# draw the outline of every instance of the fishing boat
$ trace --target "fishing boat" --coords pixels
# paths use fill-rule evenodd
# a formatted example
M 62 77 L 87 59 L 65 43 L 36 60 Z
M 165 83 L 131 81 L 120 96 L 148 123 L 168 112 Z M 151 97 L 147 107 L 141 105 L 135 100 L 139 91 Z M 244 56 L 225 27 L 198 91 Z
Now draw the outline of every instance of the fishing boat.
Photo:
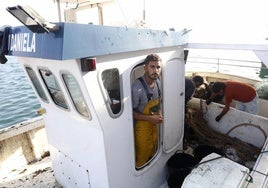
M 171 187 L 166 178 L 171 175 L 167 163 L 175 155 L 183 152 L 184 124 L 185 116 L 184 112 L 185 49 L 194 48 L 187 41 L 187 30 L 177 31 L 171 30 L 167 31 L 138 28 L 117 27 L 63 22 L 57 23 L 49 23 L 45 21 L 31 9 L 21 6 L 7 8 L 14 15 L 25 25 L 21 26 L 1 28 L 1 64 L 6 62 L 6 55 L 15 56 L 22 66 L 42 106 L 38 113 L 43 115 L 46 134 L 54 172 L 56 180 L 64 187 L 111 187 L 142 187 L 146 188 L 165 187 Z M 231 127 L 245 121 L 256 124 L 248 132 L 248 126 L 241 126 L 230 133 L 229 137 L 236 137 L 261 149 L 253 168 L 251 169 L 227 158 L 214 153 L 204 157 L 182 181 L 182 187 L 206 187 L 210 186 L 223 187 L 267 187 L 267 140 L 265 135 L 268 131 L 264 128 L 268 123 L 268 119 L 264 117 L 251 115 L 232 109 L 227 115 L 236 122 L 229 121 Z M 158 53 L 162 59 L 161 92 L 164 121 L 159 130 L 157 151 L 154 156 L 141 167 L 137 167 L 135 163 L 135 145 L 132 110 L 131 91 L 131 85 L 135 79 L 142 76 L 145 56 L 152 53 Z M 219 107 L 217 103 L 206 107 L 206 116 L 212 120 L 214 114 Z M 267 52 L 268 47 L 258 48 L 251 47 L 252 50 Z M 232 45 L 231 47 L 237 49 L 248 46 Z M 254 138 L 248 136 L 254 131 Z M 228 121 L 223 119 L 222 123 Z M 224 125 L 214 128 L 218 129 Z

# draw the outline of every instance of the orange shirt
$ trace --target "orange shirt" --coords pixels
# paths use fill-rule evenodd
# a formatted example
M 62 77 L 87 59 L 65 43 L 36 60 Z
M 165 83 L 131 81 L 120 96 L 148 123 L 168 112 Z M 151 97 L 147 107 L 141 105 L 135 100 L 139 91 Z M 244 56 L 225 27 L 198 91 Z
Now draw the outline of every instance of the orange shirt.
M 227 104 L 232 102 L 232 100 L 235 100 L 246 103 L 252 101 L 256 96 L 256 90 L 251 86 L 247 84 L 236 82 L 231 81 L 227 81 L 225 82 L 226 86 L 224 94 L 225 98 L 225 103 L 227 103 Z

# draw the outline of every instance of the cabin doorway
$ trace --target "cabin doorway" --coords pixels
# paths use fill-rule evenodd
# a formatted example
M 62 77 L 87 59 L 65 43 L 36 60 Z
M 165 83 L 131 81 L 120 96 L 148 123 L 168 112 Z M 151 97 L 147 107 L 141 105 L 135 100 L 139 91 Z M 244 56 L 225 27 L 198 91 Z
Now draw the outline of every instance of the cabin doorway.
M 135 165 L 136 169 L 141 169 L 148 165 L 156 156 L 159 150 L 159 140 L 160 136 L 159 131 L 159 126 L 161 125 L 153 125 L 148 122 L 144 121 L 135 121 L 134 119 L 134 129 L 135 159 Z M 144 63 L 141 63 L 134 68 L 131 75 L 131 85 L 133 85 L 134 81 L 140 78 L 144 75 Z M 145 108 L 148 108 L 152 105 L 150 104 L 154 105 L 152 101 L 148 101 L 148 102 Z M 147 139 L 142 139 L 144 138 L 149 138 Z
M 162 152 L 167 153 L 173 152 L 180 149 L 183 143 L 183 138 L 184 130 L 183 132 L 184 122 L 184 101 L 185 79 L 185 68 L 184 62 L 181 51 L 160 54 L 159 54 L 162 59 L 162 69 L 160 77 L 161 103 L 161 109 L 164 119 L 163 123 L 157 128 L 157 146 L 155 152 L 151 158 L 146 161 L 140 166 L 135 165 L 137 169 L 143 168 L 153 161 L 156 157 L 156 156 Z M 131 78 L 131 82 L 133 85 L 133 82 L 144 74 L 144 64 L 142 63 L 134 67 L 132 71 Z M 135 121 L 133 127 L 135 128 Z M 135 130 L 134 132 L 134 139 L 135 137 Z M 137 152 L 136 149 L 135 147 L 135 152 Z

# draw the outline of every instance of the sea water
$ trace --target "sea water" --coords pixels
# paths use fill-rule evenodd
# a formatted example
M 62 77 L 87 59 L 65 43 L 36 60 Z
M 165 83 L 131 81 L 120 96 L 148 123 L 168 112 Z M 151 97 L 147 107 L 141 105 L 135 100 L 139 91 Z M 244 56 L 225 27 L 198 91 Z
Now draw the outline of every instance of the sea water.
M 15 57 L 7 57 L 8 61 L 6 64 L 0 64 L 0 129 L 19 123 L 38 116 L 37 111 L 40 107 L 40 103 L 38 101 L 36 96 L 24 71 L 22 66 L 20 65 Z

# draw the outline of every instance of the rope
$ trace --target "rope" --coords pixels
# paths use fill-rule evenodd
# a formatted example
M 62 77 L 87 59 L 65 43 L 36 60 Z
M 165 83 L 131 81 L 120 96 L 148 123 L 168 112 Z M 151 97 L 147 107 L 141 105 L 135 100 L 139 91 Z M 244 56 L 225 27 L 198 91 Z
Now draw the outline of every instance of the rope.
M 128 21 L 124 12 L 119 2 L 117 1 L 119 0 L 115 0 L 116 4 L 117 4 L 122 15 L 126 23 L 126 26 L 130 25 L 128 23 Z
M 202 99 L 200 99 L 200 107 L 201 111 L 203 114 L 207 112 L 208 110 L 208 108 L 206 104 L 204 107 L 205 107 L 205 111 L 203 111 L 203 106 L 204 103 Z
M 230 135 L 228 134 L 233 131 L 235 129 L 241 126 L 251 126 L 259 129 L 263 134 L 265 138 L 265 141 L 267 139 L 267 135 L 263 129 L 259 126 L 254 124 L 248 123 L 241 123 L 243 124 L 239 124 L 231 128 L 226 134 L 226 135 Z
M 218 159 L 223 158 L 223 156 L 218 156 L 220 157 L 216 157 L 205 161 L 199 163 L 192 168 L 196 168 L 202 164 L 204 164 Z
M 264 176 L 268 177 L 268 175 L 264 173 L 257 170 L 254 170 L 253 168 L 252 172 L 256 172 Z
M 265 151 L 261 151 L 260 154 L 262 154 L 268 152 L 267 150 L 263 150 Z
M 234 149 L 235 149 L 237 155 L 240 159 L 241 161 L 239 162 L 252 161 L 256 160 L 254 156 L 260 153 L 261 151 L 262 150 L 254 146 L 248 144 L 235 138 L 233 138 L 225 134 L 220 133 L 214 130 L 210 127 L 208 125 L 201 112 L 191 109 L 189 109 L 189 111 L 185 117 L 186 125 L 192 128 L 192 132 L 186 131 L 185 134 L 186 141 L 190 144 L 196 142 L 194 141 L 195 139 L 198 143 L 200 142 L 203 144 L 211 145 L 217 148 L 226 152 L 226 146 L 230 147 Z
M 258 125 L 253 124 L 249 123 L 242 123 L 240 124 L 239 124 L 231 128 L 226 134 L 227 135 L 228 135 L 235 129 L 242 126 L 251 126 L 256 128 L 260 130 L 263 134 L 265 138 L 264 141 L 265 142 L 267 138 L 267 135 L 265 131 Z M 204 103 L 202 99 L 200 99 L 200 107 L 201 111 L 203 114 L 208 111 L 208 107 L 206 105 L 204 106 L 203 103 Z M 203 111 L 203 105 L 205 108 L 205 111 Z

